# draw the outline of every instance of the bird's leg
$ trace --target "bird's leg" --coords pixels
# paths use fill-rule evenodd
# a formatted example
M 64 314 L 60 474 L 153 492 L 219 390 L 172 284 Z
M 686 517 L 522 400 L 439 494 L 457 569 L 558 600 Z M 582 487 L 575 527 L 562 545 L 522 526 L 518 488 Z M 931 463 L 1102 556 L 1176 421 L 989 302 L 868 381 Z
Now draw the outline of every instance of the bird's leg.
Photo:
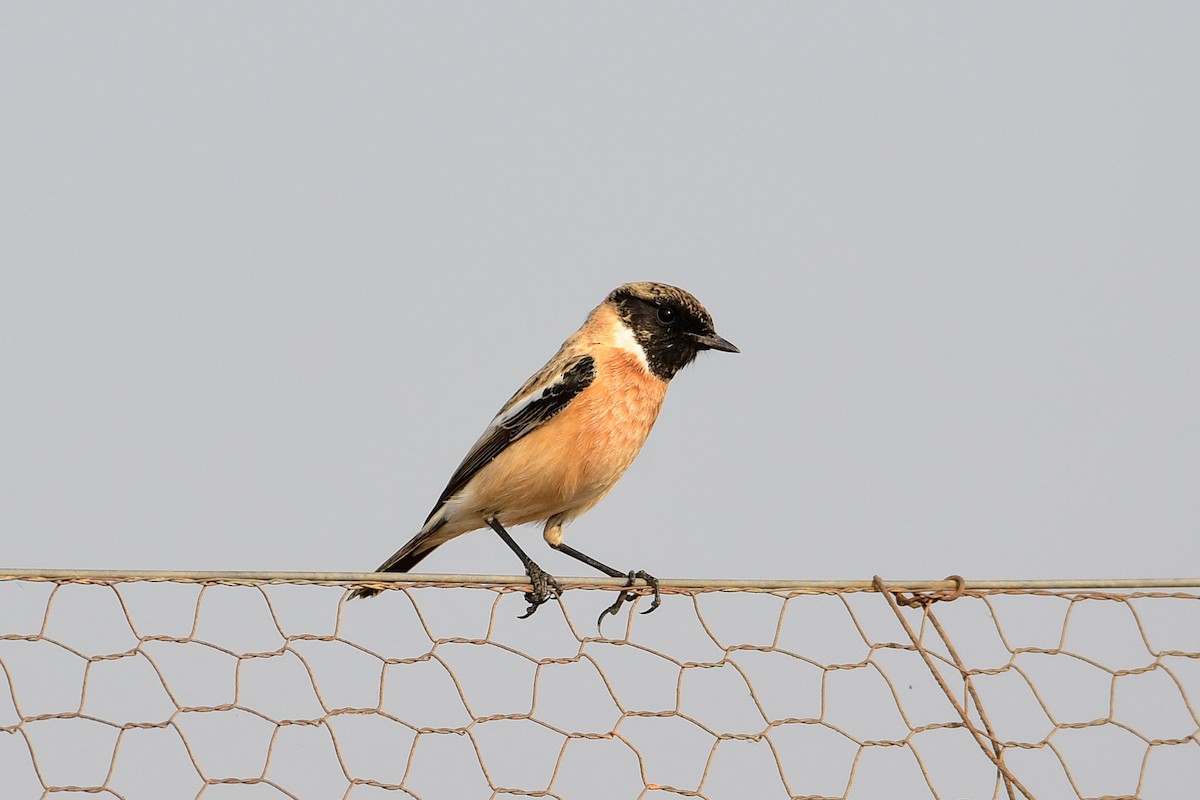
M 552 543 L 552 547 L 614 578 L 626 578 L 626 587 L 632 587 L 638 578 L 644 580 L 653 590 L 653 599 L 649 608 L 642 614 L 647 614 L 658 608 L 661 603 L 661 597 L 658 579 L 641 570 L 625 573 L 602 563 L 591 557 L 561 542 L 556 545 Z M 623 591 L 618 594 L 617 600 L 601 613 L 597 621 L 598 627 L 606 615 L 616 615 L 625 602 L 632 602 L 636 596 L 636 593 Z
M 532 591 L 525 594 L 526 601 L 530 604 L 525 614 L 519 615 L 521 619 L 528 618 L 545 602 L 549 600 L 551 596 L 560 597 L 563 590 L 554 577 L 540 568 L 519 546 L 496 518 L 487 518 L 487 523 L 520 559 L 531 582 Z

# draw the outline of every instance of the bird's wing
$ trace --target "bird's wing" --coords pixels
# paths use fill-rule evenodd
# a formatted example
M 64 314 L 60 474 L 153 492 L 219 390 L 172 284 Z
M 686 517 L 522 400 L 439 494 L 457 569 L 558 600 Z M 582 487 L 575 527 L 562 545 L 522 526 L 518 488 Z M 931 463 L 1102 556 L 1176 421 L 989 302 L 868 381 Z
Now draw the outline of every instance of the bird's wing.
M 547 422 L 563 410 L 570 402 L 593 382 L 596 374 L 594 358 L 587 355 L 579 355 L 557 364 L 553 361 L 543 370 L 531 378 L 504 407 L 468 453 L 451 478 L 426 521 L 433 517 L 441 507 L 487 465 L 512 444 Z

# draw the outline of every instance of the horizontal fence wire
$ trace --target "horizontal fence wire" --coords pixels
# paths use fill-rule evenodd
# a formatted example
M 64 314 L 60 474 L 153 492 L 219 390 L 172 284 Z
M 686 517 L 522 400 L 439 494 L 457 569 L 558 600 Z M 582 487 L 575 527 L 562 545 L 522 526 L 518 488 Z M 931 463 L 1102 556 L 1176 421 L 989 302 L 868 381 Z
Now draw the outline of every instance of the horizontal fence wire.
M 572 589 L 626 591 L 623 580 L 561 577 L 564 596 L 523 621 L 525 576 L 266 572 L 185 572 L 0 569 L 0 784 L 4 797 L 223 798 L 254 788 L 254 797 L 433 798 L 867 798 L 873 797 L 1113 800 L 1191 797 L 1200 780 L 1200 579 L 1040 580 L 860 580 L 840 581 L 662 580 L 663 605 L 646 617 L 648 586 L 615 618 L 594 621 L 610 600 Z M 376 599 L 348 601 L 359 585 L 385 589 Z
M 237 571 L 16 569 L 0 569 L 0 581 L 19 580 L 79 583 L 164 582 L 241 585 L 310 584 L 329 586 L 426 586 L 441 585 L 484 588 L 504 586 L 529 587 L 528 577 L 520 575 L 448 574 L 421 573 L 405 574 L 369 572 Z M 660 579 L 661 589 L 690 593 L 698 591 L 876 591 L 874 579 L 822 580 L 775 580 L 690 578 Z M 971 580 L 968 587 L 973 590 L 1113 590 L 1122 591 L 1159 588 L 1200 588 L 1200 577 L 1194 578 L 1115 578 L 1016 580 Z M 960 586 L 959 580 L 948 579 L 888 580 L 890 589 L 904 591 L 946 591 Z M 627 588 L 624 579 L 584 576 L 557 578 L 564 587 L 588 589 Z

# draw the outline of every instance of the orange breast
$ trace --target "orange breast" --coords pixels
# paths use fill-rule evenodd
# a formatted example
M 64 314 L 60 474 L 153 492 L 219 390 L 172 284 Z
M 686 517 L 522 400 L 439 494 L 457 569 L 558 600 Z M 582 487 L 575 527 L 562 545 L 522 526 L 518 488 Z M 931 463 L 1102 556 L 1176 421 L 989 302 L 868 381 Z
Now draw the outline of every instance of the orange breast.
M 615 348 L 595 352 L 598 372 L 595 381 L 549 422 L 511 446 L 483 471 L 470 503 L 483 514 L 498 513 L 502 524 L 513 525 L 545 519 L 558 513 L 573 518 L 600 500 L 615 484 L 639 452 L 655 422 L 668 385 L 645 370 L 634 354 Z

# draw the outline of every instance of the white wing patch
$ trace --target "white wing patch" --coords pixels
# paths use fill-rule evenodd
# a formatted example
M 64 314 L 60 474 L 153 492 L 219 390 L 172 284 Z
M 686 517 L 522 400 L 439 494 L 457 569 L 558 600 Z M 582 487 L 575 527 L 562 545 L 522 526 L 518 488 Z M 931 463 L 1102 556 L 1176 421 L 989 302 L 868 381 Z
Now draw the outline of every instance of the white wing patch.
M 502 425 L 520 412 L 531 403 L 541 398 L 551 389 L 562 382 L 565 372 L 560 370 L 550 382 L 537 387 L 528 393 L 512 402 L 510 406 L 491 421 L 481 438 L 485 438 L 496 428 Z

